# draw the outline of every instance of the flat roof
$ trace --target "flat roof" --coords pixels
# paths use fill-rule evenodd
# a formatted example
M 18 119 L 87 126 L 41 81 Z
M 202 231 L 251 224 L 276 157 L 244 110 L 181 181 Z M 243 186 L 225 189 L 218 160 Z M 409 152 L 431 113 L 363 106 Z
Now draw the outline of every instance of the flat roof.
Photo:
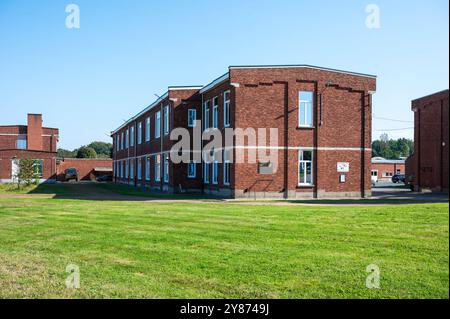
M 230 66 L 229 69 L 257 69 L 280 68 L 307 68 L 320 70 L 324 71 L 340 73 L 358 76 L 373 78 L 377 78 L 377 76 L 375 75 L 368 74 L 355 72 L 336 69 L 316 66 L 312 65 L 304 64 L 289 64 L 285 65 L 250 65 L 234 66 Z

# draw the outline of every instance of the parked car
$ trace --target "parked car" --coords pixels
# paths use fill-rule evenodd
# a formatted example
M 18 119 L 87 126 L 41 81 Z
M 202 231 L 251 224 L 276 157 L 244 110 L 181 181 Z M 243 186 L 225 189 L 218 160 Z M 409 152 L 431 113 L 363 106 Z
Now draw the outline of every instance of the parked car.
M 112 175 L 105 175 L 101 176 L 96 179 L 98 183 L 99 182 L 112 182 L 113 178 Z
M 395 174 L 394 176 L 393 174 L 392 181 L 394 183 L 405 183 L 405 175 L 403 174 Z
M 77 169 L 75 168 L 69 168 L 65 170 L 65 181 L 75 180 L 77 183 L 79 180 L 79 173 Z

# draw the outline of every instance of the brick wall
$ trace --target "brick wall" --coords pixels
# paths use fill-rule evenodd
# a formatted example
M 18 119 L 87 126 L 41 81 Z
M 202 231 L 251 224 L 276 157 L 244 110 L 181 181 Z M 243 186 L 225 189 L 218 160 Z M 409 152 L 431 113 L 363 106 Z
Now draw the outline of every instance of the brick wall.
M 64 175 L 66 169 L 71 168 L 76 168 L 78 171 L 80 180 L 95 180 L 96 176 L 94 170 L 97 167 L 103 167 L 112 168 L 112 159 L 78 159 L 66 158 L 58 160 L 57 171 L 58 177 L 58 181 L 64 181 L 65 179 Z
M 414 112 L 415 130 L 414 136 L 415 144 L 414 155 L 408 160 L 408 174 L 414 176 L 413 182 L 415 190 L 427 189 L 448 191 L 449 175 L 448 169 L 449 167 L 449 102 L 449 91 L 446 90 L 412 101 L 412 108 Z

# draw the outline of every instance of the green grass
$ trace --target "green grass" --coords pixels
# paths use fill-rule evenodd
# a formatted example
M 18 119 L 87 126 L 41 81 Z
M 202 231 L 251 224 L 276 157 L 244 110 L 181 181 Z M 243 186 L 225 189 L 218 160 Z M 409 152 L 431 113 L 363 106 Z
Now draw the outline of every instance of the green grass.
M 449 219 L 448 204 L 431 204 L 396 206 L 321 207 L 301 206 L 258 206 L 227 204 L 196 204 L 48 199 L 0 199 L 0 298 L 292 298 L 449 298 Z M 72 263 L 78 265 L 81 271 L 81 289 L 74 290 L 65 288 L 66 266 Z M 381 289 L 366 289 L 366 268 L 370 264 L 379 265 L 381 272 Z

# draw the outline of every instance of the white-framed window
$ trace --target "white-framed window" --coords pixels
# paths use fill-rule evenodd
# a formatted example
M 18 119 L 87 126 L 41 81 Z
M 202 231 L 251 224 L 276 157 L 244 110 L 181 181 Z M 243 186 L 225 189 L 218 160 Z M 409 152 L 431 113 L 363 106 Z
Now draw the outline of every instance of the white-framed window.
M 129 129 L 126 130 L 125 141 L 125 148 L 128 149 L 129 147 Z
M 125 178 L 128 178 L 129 176 L 129 160 L 126 160 L 125 163 Z
M 188 178 L 195 178 L 196 176 L 196 162 L 192 160 L 188 163 Z
M 164 157 L 164 182 L 167 183 L 169 182 L 169 154 L 165 154 Z
M 133 147 L 134 147 L 135 133 L 135 129 L 134 125 L 130 127 L 130 146 Z
M 226 185 L 230 185 L 230 169 L 231 155 L 230 157 L 231 150 L 225 148 L 223 158 L 224 158 L 223 167 L 223 184 Z
M 142 143 L 142 122 L 138 122 L 137 127 L 137 143 L 138 145 Z
M 161 113 L 162 112 L 158 111 L 155 116 L 155 138 L 159 138 L 160 137 L 161 125 Z
M 212 183 L 214 184 L 218 184 L 218 177 L 219 167 L 218 162 L 216 159 L 212 164 Z
M 121 134 L 121 149 L 123 150 L 125 147 L 125 136 L 123 131 Z
M 210 128 L 210 101 L 206 101 L 204 104 L 204 115 L 203 120 L 204 126 L 204 130 L 206 130 Z
M 43 176 L 43 168 L 44 168 L 43 164 L 43 160 L 34 160 L 33 165 L 33 177 L 36 178 L 42 178 Z
M 146 157 L 146 162 L 145 177 L 146 181 L 150 181 L 150 177 L 151 163 L 151 157 Z
M 196 125 L 196 109 L 188 109 L 188 127 L 195 127 Z
M 299 150 L 299 155 L 298 184 L 301 186 L 307 185 L 308 186 L 313 184 L 313 151 L 311 150 Z
M 170 128 L 170 116 L 169 118 L 170 110 L 169 105 L 168 105 L 164 107 L 164 134 L 167 135 L 169 134 Z
M 27 148 L 27 139 L 22 137 L 19 137 L 16 142 L 16 147 L 17 149 L 26 150 Z
M 137 163 L 137 176 L 138 180 L 141 180 L 142 178 L 142 162 L 141 158 L 138 158 Z
M 313 92 L 309 91 L 300 91 L 299 94 L 299 127 L 312 127 L 313 125 Z
M 218 103 L 218 97 L 214 97 L 213 100 L 213 115 L 212 124 L 213 128 L 218 128 L 219 120 Z
M 129 165 L 130 173 L 129 171 L 130 179 L 134 179 L 134 159 L 133 159 L 129 161 L 131 163 L 129 164 L 130 166 Z
M 231 125 L 230 106 L 230 91 L 226 91 L 225 93 L 224 91 L 224 127 L 228 127 Z
M 150 123 L 150 117 L 148 117 L 146 118 L 145 131 L 145 140 L 146 142 L 150 141 L 150 134 L 151 130 Z
M 120 140 L 119 135 L 116 134 L 115 138 L 116 146 L 116 151 L 119 151 L 120 149 Z
M 209 165 L 210 167 L 209 163 L 205 162 L 204 161 L 203 168 L 203 174 L 204 182 L 205 184 L 209 183 Z
M 156 155 L 155 158 L 155 181 L 158 182 L 160 181 L 161 165 L 161 155 Z

